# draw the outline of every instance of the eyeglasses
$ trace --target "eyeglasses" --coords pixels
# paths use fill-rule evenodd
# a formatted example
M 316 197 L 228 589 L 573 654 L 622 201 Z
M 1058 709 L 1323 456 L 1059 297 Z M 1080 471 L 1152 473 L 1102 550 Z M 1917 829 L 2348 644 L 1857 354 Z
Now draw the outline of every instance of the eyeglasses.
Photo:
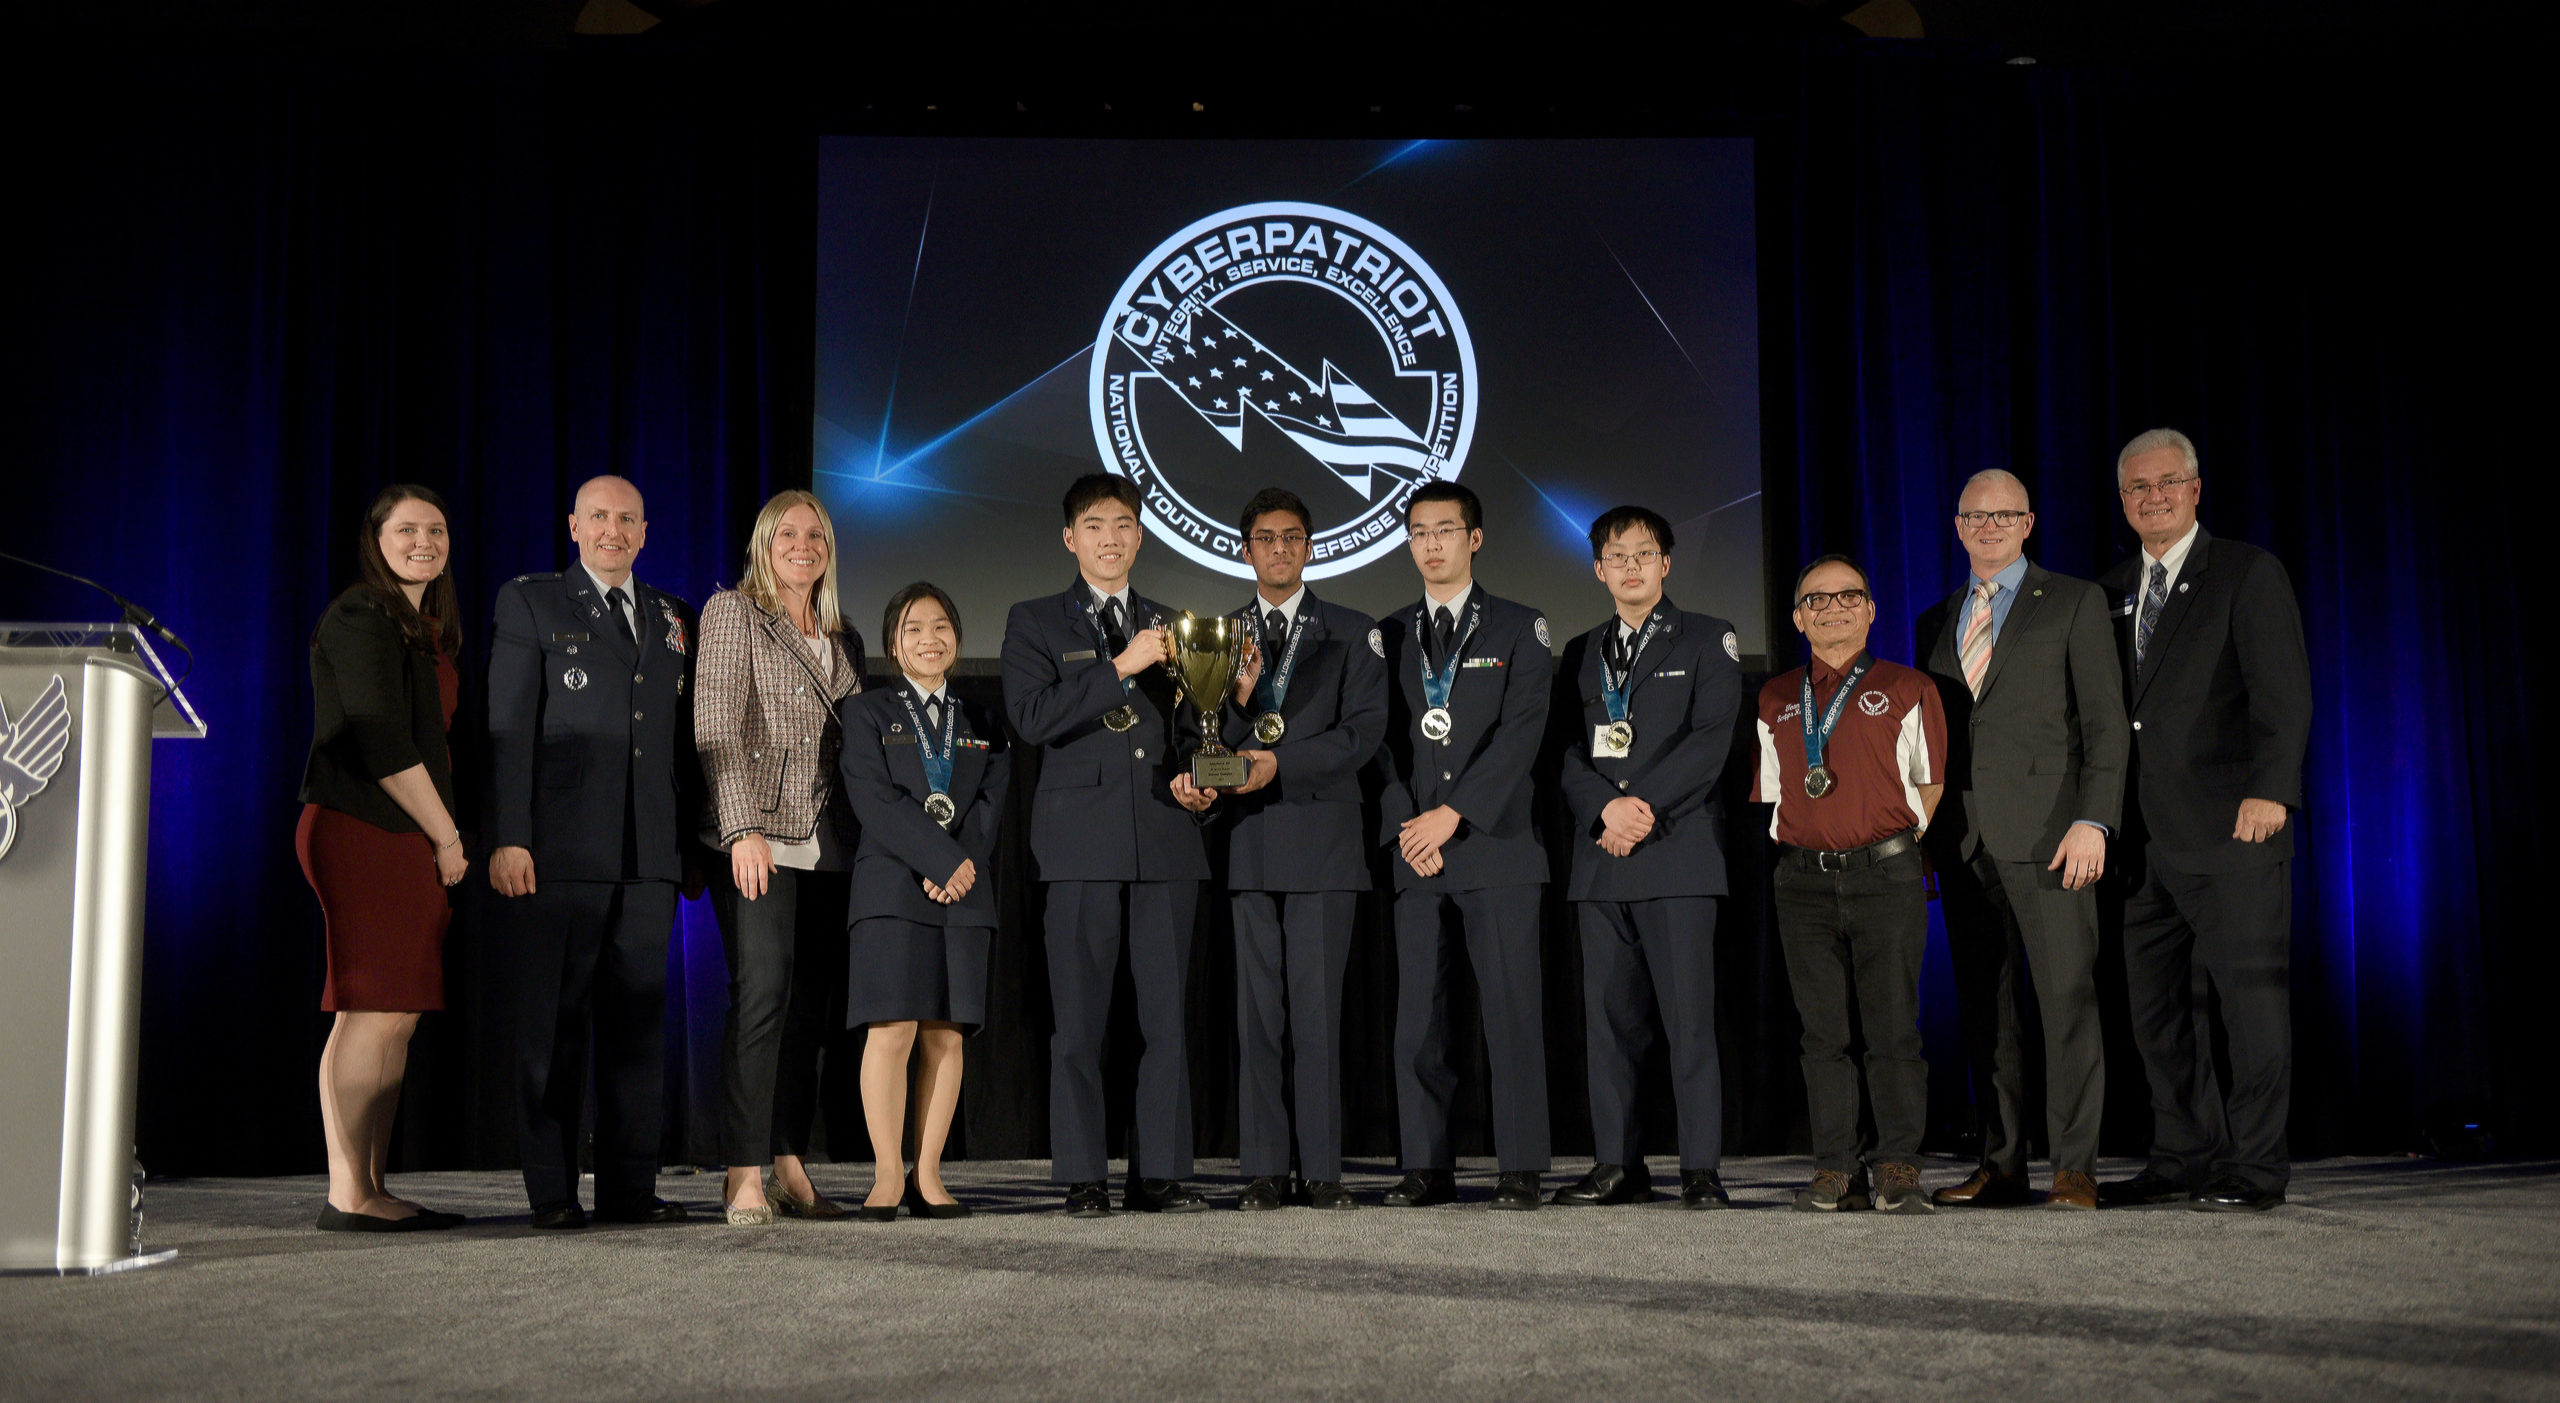
M 2017 510 L 1980 511 L 1959 512 L 1955 519 L 1968 529 L 1979 529 L 1987 522 L 2002 528 L 2011 528 L 2034 515 L 2031 511 Z
M 1804 594 L 1799 601 L 1800 607 L 1808 612 L 1819 612 L 1830 607 L 1836 602 L 1840 607 L 1853 609 L 1869 602 L 1871 597 L 1868 591 L 1863 589 L 1852 589 L 1834 592 L 1817 592 Z
M 2138 499 L 2150 495 L 2155 489 L 2164 494 L 2174 493 L 2178 489 L 2197 481 L 2199 475 L 2190 475 L 2166 477 L 2155 482 L 2137 480 L 2119 487 L 2120 494 L 2127 499 Z
M 1410 528 L 1409 533 L 1413 540 L 1435 545 L 1448 545 L 1463 541 L 1471 529 L 1461 524 L 1429 528 Z
M 1645 568 L 1662 558 L 1664 553 L 1658 549 L 1647 548 L 1627 553 L 1612 553 L 1601 556 L 1600 563 L 1610 571 L 1621 571 L 1633 568 Z
M 1279 548 L 1295 550 L 1305 547 L 1309 538 L 1304 532 L 1292 532 L 1277 534 L 1262 531 L 1247 538 L 1251 545 L 1264 550 Z

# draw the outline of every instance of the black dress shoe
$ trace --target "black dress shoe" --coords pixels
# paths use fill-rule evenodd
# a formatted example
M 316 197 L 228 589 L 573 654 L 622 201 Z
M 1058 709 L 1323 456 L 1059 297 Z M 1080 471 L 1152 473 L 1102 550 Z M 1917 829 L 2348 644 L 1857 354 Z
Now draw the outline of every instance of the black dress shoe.
M 1275 1211 L 1283 1207 L 1283 1182 L 1280 1176 L 1258 1176 L 1251 1180 L 1243 1190 L 1236 1205 L 1242 1211 Z
M 2128 1179 L 2101 1184 L 2099 1191 L 2100 1203 L 2108 1205 L 2146 1205 L 2185 1201 L 2192 1197 L 2190 1185 L 2147 1168 Z
M 1560 1206 L 1600 1206 L 1647 1203 L 1654 1198 L 1649 1172 L 1640 1165 L 1633 1168 L 1614 1164 L 1595 1164 L 1593 1168 L 1576 1181 L 1555 1191 L 1550 1201 Z
M 1427 1207 L 1454 1202 L 1457 1196 L 1453 1171 L 1444 1169 L 1412 1169 L 1386 1191 L 1382 1201 L 1387 1207 Z
M 1127 1210 L 1141 1212 L 1186 1213 L 1201 1211 L 1209 1207 L 1209 1201 L 1178 1180 L 1146 1179 L 1132 1177 L 1125 1187 L 1122 1207 Z
M 684 1222 L 689 1215 L 682 1204 L 658 1198 L 652 1198 L 621 1204 L 600 1204 L 593 1215 L 598 1221 L 631 1224 Z
M 1085 1181 L 1068 1185 L 1065 1197 L 1065 1213 L 1072 1218 L 1101 1218 L 1110 1216 L 1111 1212 L 1106 1182 L 1101 1181 Z
M 1683 1170 L 1679 1203 L 1683 1209 L 1702 1210 L 1727 1208 L 1731 1206 L 1731 1198 L 1715 1170 Z
M 424 1230 L 444 1230 L 464 1226 L 468 1220 L 466 1215 L 436 1211 L 420 1208 L 415 1215 L 416 1219 L 424 1220 Z
M 892 1204 L 884 1206 L 874 1206 L 867 1203 L 855 1207 L 854 1214 L 857 1220 L 868 1222 L 895 1222 L 898 1215 L 900 1204 Z
M 322 1231 L 370 1233 L 400 1233 L 424 1231 L 453 1226 L 462 1220 L 456 1215 L 433 1215 L 423 1212 L 404 1218 L 388 1218 L 339 1210 L 324 1203 L 314 1227 Z
M 2200 1211 L 2227 1212 L 2261 1212 L 2282 1204 L 2286 1201 L 2283 1189 L 2261 1187 L 2238 1175 L 2225 1174 L 2216 1177 L 2195 1193 L 2191 1207 Z
M 1540 1205 L 1539 1176 L 1536 1172 L 1517 1171 L 1498 1174 L 1496 1190 L 1489 1205 L 1492 1209 L 1522 1211 L 1535 1210 Z
M 1345 1186 L 1337 1181 L 1314 1181 L 1306 1184 L 1310 1207 L 1321 1210 L 1349 1210 L 1359 1208 L 1359 1202 Z
M 587 1216 L 577 1203 L 571 1203 L 535 1209 L 530 1220 L 530 1226 L 537 1229 L 558 1230 L 575 1230 L 587 1227 Z

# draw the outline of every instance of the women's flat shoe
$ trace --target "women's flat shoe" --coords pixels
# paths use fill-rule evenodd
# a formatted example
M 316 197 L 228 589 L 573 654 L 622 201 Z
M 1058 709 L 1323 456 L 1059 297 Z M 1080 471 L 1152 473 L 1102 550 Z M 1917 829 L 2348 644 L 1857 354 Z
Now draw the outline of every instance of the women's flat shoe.
M 358 1213 L 345 1212 L 324 1204 L 315 1225 L 320 1231 L 379 1233 L 400 1233 L 430 1230 L 452 1224 L 440 1224 L 431 1220 L 431 1215 L 423 1213 L 406 1218 L 393 1219 Z
M 419 1208 L 415 1218 L 424 1222 L 426 1230 L 443 1230 L 464 1226 L 468 1221 L 466 1215 Z
M 775 1221 L 775 1209 L 769 1205 L 749 1207 L 730 1206 L 724 1209 L 726 1223 L 731 1226 L 769 1226 Z
M 897 1216 L 898 1205 L 879 1207 L 864 1204 L 855 1209 L 855 1216 L 865 1222 L 894 1222 Z
M 774 1181 L 766 1184 L 766 1195 L 776 1212 L 783 1216 L 814 1220 L 836 1220 L 848 1216 L 842 1207 L 814 1190 L 810 1198 L 801 1198 Z

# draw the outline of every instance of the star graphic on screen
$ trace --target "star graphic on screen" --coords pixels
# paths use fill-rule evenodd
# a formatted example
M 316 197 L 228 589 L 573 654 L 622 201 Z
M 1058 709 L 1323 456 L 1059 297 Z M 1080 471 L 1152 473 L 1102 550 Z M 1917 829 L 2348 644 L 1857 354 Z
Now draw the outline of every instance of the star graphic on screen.
M 1194 388 L 1200 388 L 1201 382 L 1197 376 L 1187 377 L 1187 383 Z
M 1197 349 L 1187 344 L 1183 348 L 1183 353 L 1188 356 L 1197 356 Z
M 1332 427 L 1331 421 L 1328 417 L 1319 415 L 1317 422 L 1319 426 L 1328 428 Z
M 1227 407 L 1227 400 L 1223 398 L 1218 398 L 1213 401 L 1214 406 L 1222 409 Z
M 1260 372 L 1259 378 L 1263 381 L 1270 381 L 1274 379 L 1275 375 L 1273 371 L 1266 369 Z
M 1218 343 L 1217 338 L 1213 335 L 1204 335 L 1202 344 L 1211 347 L 1215 347 Z
M 1279 401 L 1274 399 L 1265 401 L 1265 407 L 1276 411 L 1279 407 Z
M 1250 363 L 1246 357 L 1235 357 L 1233 363 L 1235 366 L 1241 368 L 1246 366 Z
M 1219 368 L 1211 367 L 1208 372 L 1212 378 L 1223 379 L 1223 373 Z
M 1302 395 L 1296 391 L 1291 391 L 1288 395 L 1289 400 L 1293 403 L 1302 402 Z

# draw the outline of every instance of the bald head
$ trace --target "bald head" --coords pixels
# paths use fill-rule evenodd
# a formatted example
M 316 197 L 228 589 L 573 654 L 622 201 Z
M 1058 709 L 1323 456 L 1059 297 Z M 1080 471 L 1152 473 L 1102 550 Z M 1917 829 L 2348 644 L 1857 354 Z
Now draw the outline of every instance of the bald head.
M 645 542 L 646 526 L 642 497 L 635 485 L 618 476 L 605 475 L 590 479 L 578 488 L 570 520 L 570 535 L 579 548 L 581 563 L 609 588 L 623 584 L 631 574 L 636 557 Z
M 1969 556 L 1975 576 L 1988 580 L 2017 561 L 2035 524 L 2024 482 L 2006 470 L 1994 468 L 1977 472 L 1967 482 L 1959 500 L 1955 523 L 1959 538 Z

